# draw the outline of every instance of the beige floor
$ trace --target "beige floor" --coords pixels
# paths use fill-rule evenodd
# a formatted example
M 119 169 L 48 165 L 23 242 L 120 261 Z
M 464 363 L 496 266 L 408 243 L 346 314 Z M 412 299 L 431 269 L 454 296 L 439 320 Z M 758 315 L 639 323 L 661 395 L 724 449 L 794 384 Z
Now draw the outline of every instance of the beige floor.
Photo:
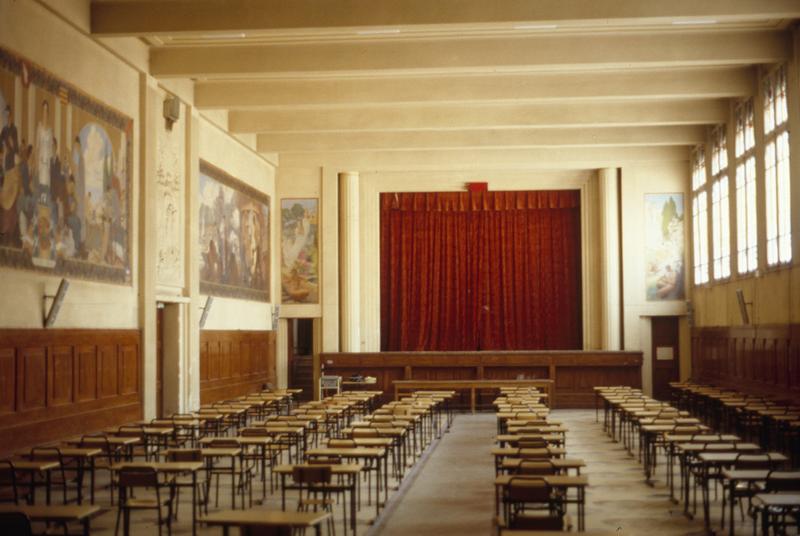
M 397 482 L 392 482 L 389 506 L 374 524 L 374 507 L 363 506 L 358 517 L 358 535 L 405 536 L 490 535 L 493 530 L 493 461 L 489 453 L 495 433 L 495 416 L 489 412 L 475 415 L 458 414 L 452 429 L 421 459 L 399 487 Z M 664 465 L 659 465 L 654 486 L 645 485 L 641 466 L 620 444 L 612 441 L 595 421 L 593 411 L 577 410 L 553 411 L 552 418 L 563 421 L 569 428 L 567 447 L 569 457 L 581 457 L 588 463 L 583 473 L 588 475 L 591 485 L 587 493 L 587 529 L 622 530 L 626 535 L 665 536 L 702 534 L 702 519 L 691 521 L 682 516 L 682 506 L 670 502 L 664 480 Z M 92 522 L 92 534 L 107 535 L 114 532 L 115 510 L 110 508 L 107 489 L 99 492 L 100 504 L 110 509 Z M 132 535 L 156 535 L 157 530 L 149 514 L 138 514 L 133 516 Z M 188 495 L 182 495 L 180 521 L 173 526 L 173 535 L 191 534 L 187 505 Z M 223 483 L 220 492 L 220 509 L 229 508 L 230 489 Z M 279 496 L 269 496 L 266 503 L 255 508 L 280 509 Z M 752 524 L 742 524 L 737 512 L 737 534 L 752 534 Z M 712 508 L 713 527 L 719 530 L 719 499 Z M 221 534 L 221 529 L 201 528 L 199 534 Z M 342 535 L 341 513 L 338 507 L 336 533 Z M 254 495 L 260 498 L 260 487 Z M 289 500 L 289 509 L 295 505 Z

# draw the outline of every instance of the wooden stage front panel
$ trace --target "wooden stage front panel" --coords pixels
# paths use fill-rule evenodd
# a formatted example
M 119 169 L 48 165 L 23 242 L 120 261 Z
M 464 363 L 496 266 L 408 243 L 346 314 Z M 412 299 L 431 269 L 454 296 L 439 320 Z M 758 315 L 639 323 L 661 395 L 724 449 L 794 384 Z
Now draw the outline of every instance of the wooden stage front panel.
M 200 330 L 200 402 L 205 404 L 231 398 L 260 390 L 265 383 L 275 384 L 276 376 L 275 343 L 275 331 Z
M 390 352 L 368 353 L 322 353 L 319 358 L 326 374 L 339 375 L 346 379 L 352 375 L 373 376 L 377 378 L 375 389 L 384 390 L 384 401 L 392 400 L 394 392 L 393 380 L 408 380 L 543 379 L 554 380 L 554 408 L 594 408 L 593 387 L 599 385 L 625 385 L 641 387 L 642 352 L 564 351 L 517 351 L 512 352 Z M 491 392 L 478 402 L 491 403 Z M 468 396 L 462 404 L 469 405 Z

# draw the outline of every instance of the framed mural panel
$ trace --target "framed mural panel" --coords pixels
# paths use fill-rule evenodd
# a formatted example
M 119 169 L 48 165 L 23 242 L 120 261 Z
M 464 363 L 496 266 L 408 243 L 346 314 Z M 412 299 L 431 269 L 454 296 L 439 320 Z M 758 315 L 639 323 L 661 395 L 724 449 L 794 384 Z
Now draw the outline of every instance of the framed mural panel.
M 281 239 L 282 255 L 281 272 L 282 304 L 319 304 L 319 259 L 318 236 L 318 212 L 319 200 L 315 198 L 281 199 Z
M 205 294 L 270 302 L 270 197 L 249 186 L 201 159 L 199 185 L 200 207 L 199 221 L 200 229 L 199 235 L 201 256 L 200 261 L 200 290 Z
M 52 274 L 122 284 L 131 284 L 132 144 L 133 120 L 89 96 L 35 64 L 0 47 L 0 109 L 2 116 L 0 141 L 0 265 L 20 269 L 36 270 Z
M 684 284 L 685 274 L 684 249 L 684 202 L 682 193 L 666 193 L 662 194 L 645 194 L 645 276 L 647 301 L 685 300 Z

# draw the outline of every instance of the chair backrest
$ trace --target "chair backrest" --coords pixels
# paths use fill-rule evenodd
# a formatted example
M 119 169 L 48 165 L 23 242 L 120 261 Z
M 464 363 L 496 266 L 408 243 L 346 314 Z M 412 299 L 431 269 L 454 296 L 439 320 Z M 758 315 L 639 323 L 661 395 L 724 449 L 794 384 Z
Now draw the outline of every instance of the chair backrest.
M 137 487 L 158 487 L 159 483 L 157 473 L 155 469 L 151 467 L 123 467 L 118 474 L 118 485 L 120 488 Z
M 294 466 L 293 469 L 292 474 L 294 481 L 298 483 L 315 484 L 330 483 L 332 475 L 332 467 L 329 465 L 315 465 L 313 466 Z
M 535 475 L 552 475 L 556 473 L 556 470 L 552 463 L 548 460 L 522 459 L 519 464 L 516 471 L 518 474 Z
M 124 426 L 120 426 L 117 431 L 117 435 L 123 437 L 143 437 L 143 426 L 137 425 L 126 425 Z
M 523 503 L 549 503 L 551 496 L 551 490 L 549 485 L 541 478 L 516 478 L 512 477 L 509 482 L 506 488 L 506 500 L 510 502 Z
M 19 512 L 5 512 L 0 514 L 0 534 L 12 536 L 30 536 L 33 534 L 30 520 L 26 514 Z
M 167 460 L 174 462 L 186 462 L 203 461 L 202 451 L 199 449 L 172 449 L 167 452 Z
M 309 465 L 337 465 L 342 463 L 342 458 L 339 456 L 320 456 L 307 459 L 306 462 Z
M 214 448 L 239 448 L 239 443 L 235 439 L 229 438 L 213 438 L 209 444 L 209 447 Z
M 737 456 L 734 464 L 736 469 L 741 470 L 754 470 L 769 469 L 771 465 L 769 456 L 765 455 L 757 455 L 740 453 Z
M 800 492 L 800 476 L 797 472 L 771 471 L 768 475 L 766 483 L 766 492 Z
M 274 526 L 243 526 L 240 530 L 241 536 L 292 536 L 292 527 Z
M 545 448 L 521 448 L 518 452 L 518 457 L 522 458 L 531 459 L 549 459 L 551 456 L 549 451 Z
M 61 461 L 61 452 L 59 448 L 55 447 L 35 447 L 30 450 L 30 458 L 33 460 L 44 460 Z
M 547 448 L 548 444 L 547 441 L 542 438 L 528 437 L 518 439 L 518 446 L 520 449 L 539 448 Z
M 259 428 L 245 428 L 240 431 L 240 435 L 244 437 L 266 437 L 270 435 L 268 431 L 264 428 Z

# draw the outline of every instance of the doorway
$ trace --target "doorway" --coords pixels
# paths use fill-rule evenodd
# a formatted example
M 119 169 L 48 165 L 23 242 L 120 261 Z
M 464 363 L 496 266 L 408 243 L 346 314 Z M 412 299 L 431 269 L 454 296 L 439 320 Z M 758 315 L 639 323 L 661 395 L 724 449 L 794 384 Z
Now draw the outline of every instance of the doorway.
M 309 400 L 313 391 L 313 358 L 314 338 L 313 319 L 307 318 L 288 319 L 287 345 L 289 386 L 294 389 L 303 389 L 303 397 L 308 396 Z
M 156 416 L 160 418 L 184 411 L 186 390 L 183 385 L 186 374 L 186 366 L 184 346 L 185 337 L 184 320 L 185 305 L 180 302 L 166 302 L 157 302 L 156 333 Z
M 651 350 L 652 362 L 652 376 L 653 398 L 664 401 L 669 401 L 671 394 L 669 383 L 676 381 L 680 378 L 679 331 L 679 316 L 657 316 L 651 318 L 651 334 L 652 346 Z

